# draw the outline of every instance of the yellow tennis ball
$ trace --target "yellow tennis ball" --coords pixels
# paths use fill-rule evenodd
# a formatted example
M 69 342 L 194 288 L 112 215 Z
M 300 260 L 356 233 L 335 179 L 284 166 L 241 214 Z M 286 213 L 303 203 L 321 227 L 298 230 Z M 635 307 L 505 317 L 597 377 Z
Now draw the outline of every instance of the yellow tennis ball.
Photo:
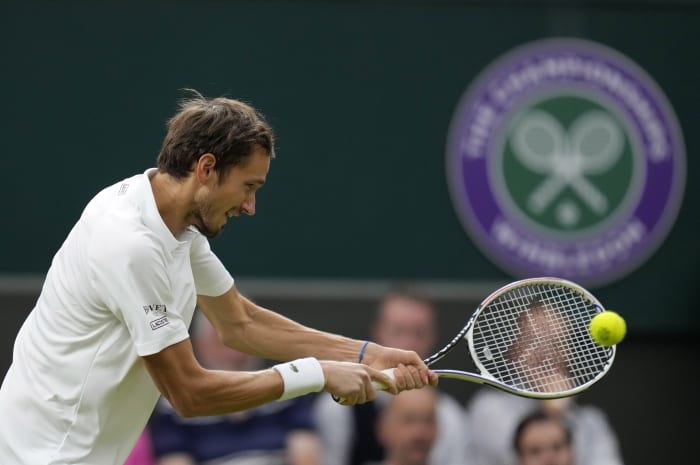
M 611 311 L 605 311 L 598 314 L 591 320 L 589 330 L 594 341 L 599 344 L 605 346 L 611 346 L 620 343 L 624 338 L 626 334 L 626 322 L 618 313 Z

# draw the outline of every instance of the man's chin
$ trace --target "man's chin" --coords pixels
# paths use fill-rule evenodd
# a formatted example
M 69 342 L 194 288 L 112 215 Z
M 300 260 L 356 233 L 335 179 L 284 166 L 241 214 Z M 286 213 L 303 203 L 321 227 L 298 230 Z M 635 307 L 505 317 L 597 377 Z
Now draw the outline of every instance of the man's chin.
M 220 235 L 223 230 L 225 225 L 222 225 L 218 230 L 214 230 L 210 228 L 205 225 L 194 225 L 197 230 L 203 235 L 208 238 L 214 238 Z

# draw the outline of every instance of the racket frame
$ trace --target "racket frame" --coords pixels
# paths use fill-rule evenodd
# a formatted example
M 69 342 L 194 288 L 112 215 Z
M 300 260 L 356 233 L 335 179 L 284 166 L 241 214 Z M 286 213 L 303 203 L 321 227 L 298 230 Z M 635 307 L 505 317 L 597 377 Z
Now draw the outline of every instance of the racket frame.
M 592 303 L 593 308 L 599 313 L 605 310 L 597 299 L 588 291 L 580 285 L 564 279 L 552 277 L 539 277 L 537 278 L 528 278 L 513 282 L 498 289 L 492 293 L 482 301 L 464 326 L 449 343 L 429 357 L 423 361 L 430 367 L 454 349 L 462 339 L 467 341 L 471 357 L 480 372 L 476 373 L 459 370 L 445 369 L 432 369 L 439 377 L 455 379 L 486 385 L 523 397 L 542 399 L 550 399 L 568 397 L 579 393 L 587 389 L 601 379 L 608 371 L 612 365 L 616 352 L 616 345 L 607 347 L 609 354 L 607 361 L 601 370 L 596 376 L 584 383 L 564 391 L 540 392 L 522 389 L 502 382 L 494 377 L 483 367 L 475 353 L 473 338 L 474 323 L 481 312 L 491 304 L 495 299 L 508 292 L 521 287 L 539 284 L 551 284 L 561 287 L 565 287 L 577 293 L 582 297 Z

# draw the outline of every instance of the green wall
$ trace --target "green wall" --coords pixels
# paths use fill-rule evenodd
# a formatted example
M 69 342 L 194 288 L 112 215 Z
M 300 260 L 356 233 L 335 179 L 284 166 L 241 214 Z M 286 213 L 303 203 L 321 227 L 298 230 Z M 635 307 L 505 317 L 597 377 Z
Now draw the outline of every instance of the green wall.
M 483 280 L 508 280 L 508 276 L 483 256 L 466 235 L 453 210 L 445 180 L 445 147 L 447 127 L 458 100 L 473 78 L 499 55 L 524 42 L 552 36 L 582 37 L 611 46 L 641 65 L 666 92 L 684 128 L 688 167 L 686 197 L 676 224 L 666 241 L 642 267 L 625 278 L 595 291 L 607 306 L 623 312 L 637 331 L 699 331 L 700 319 L 692 303 L 697 291 L 700 252 L 697 239 L 700 192 L 695 181 L 699 173 L 695 154 L 700 138 L 700 64 L 697 47 L 700 42 L 700 9 L 697 2 L 480 2 L 456 1 L 368 2 L 262 1 L 40 2 L 4 1 L 0 10 L 1 74 L 0 149 L 3 165 L 0 193 L 4 202 L 0 240 L 0 274 L 42 273 L 87 200 L 102 187 L 152 166 L 164 131 L 164 121 L 175 111 L 181 88 L 194 87 L 210 97 L 225 94 L 252 102 L 268 116 L 278 134 L 278 157 L 259 196 L 257 216 L 236 221 L 212 244 L 234 275 L 264 277 Z

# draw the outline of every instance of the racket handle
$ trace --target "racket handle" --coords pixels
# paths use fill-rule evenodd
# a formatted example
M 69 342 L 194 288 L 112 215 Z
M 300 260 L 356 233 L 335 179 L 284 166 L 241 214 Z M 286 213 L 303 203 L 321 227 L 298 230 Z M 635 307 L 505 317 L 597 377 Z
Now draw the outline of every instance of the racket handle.
M 389 368 L 382 370 L 382 373 L 386 374 L 392 381 L 395 380 L 394 369 L 395 368 Z M 372 382 L 375 388 L 379 390 L 386 390 L 387 386 L 382 383 L 377 381 Z
M 382 369 L 382 373 L 386 374 L 390 379 L 395 380 L 394 368 Z M 373 386 L 378 390 L 386 390 L 387 386 L 380 382 L 376 381 L 372 381 Z M 332 394 L 332 398 L 337 402 L 342 404 L 345 400 L 345 398 L 338 397 Z

